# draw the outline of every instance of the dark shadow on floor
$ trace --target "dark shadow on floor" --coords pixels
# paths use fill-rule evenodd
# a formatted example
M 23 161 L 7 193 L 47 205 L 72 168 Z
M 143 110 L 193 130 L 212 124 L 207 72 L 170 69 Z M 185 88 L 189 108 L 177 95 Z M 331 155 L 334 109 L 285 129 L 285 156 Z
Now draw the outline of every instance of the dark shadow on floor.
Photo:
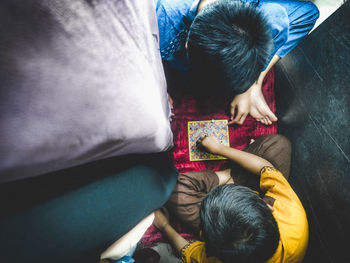
M 350 262 L 350 257 L 348 249 L 350 228 L 350 93 L 350 2 L 347 2 L 322 24 L 296 48 L 287 56 L 280 61 L 276 67 L 276 98 L 279 120 L 279 132 L 287 136 L 293 142 L 292 169 L 290 179 L 292 186 L 298 194 L 306 209 L 310 226 L 310 243 L 304 262 Z

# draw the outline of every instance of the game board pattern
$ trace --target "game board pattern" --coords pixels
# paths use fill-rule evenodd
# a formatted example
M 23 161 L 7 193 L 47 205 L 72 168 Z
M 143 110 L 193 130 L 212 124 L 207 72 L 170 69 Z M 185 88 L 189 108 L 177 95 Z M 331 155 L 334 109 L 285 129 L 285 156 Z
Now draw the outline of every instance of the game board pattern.
M 197 143 L 200 138 L 204 135 L 209 136 L 213 136 L 222 144 L 229 146 L 229 140 L 228 125 L 227 127 L 228 121 L 226 120 L 214 120 L 201 121 L 194 121 L 188 122 L 188 133 L 189 151 L 189 155 L 190 161 L 197 161 L 212 160 L 227 159 L 221 156 L 211 154 L 198 147 Z

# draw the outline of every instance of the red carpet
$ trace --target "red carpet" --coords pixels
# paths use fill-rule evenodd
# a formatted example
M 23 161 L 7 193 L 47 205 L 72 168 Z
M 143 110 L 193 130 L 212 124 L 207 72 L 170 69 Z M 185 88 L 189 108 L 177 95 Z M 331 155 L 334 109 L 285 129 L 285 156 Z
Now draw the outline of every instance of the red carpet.
M 188 136 L 187 125 L 188 121 L 193 121 L 217 119 L 228 119 L 229 117 L 225 112 L 226 104 L 207 111 L 211 113 L 201 113 L 196 104 L 195 100 L 190 97 L 183 97 L 181 102 L 174 101 L 174 111 L 175 115 L 172 122 L 172 129 L 174 136 L 174 142 L 175 146 L 173 150 L 173 157 L 174 165 L 182 172 L 197 171 L 205 169 L 219 170 L 225 168 L 226 160 L 216 161 L 203 161 L 189 162 Z M 229 127 L 230 146 L 239 149 L 245 148 L 252 138 L 254 139 L 262 135 L 276 133 L 277 131 L 277 124 L 266 126 L 256 121 L 252 117 L 248 116 L 242 126 L 235 125 Z M 274 80 L 274 70 L 272 69 L 267 75 L 263 84 L 263 93 L 270 108 L 275 113 Z
M 174 146 L 172 154 L 174 164 L 180 173 L 192 171 L 198 171 L 206 169 L 217 170 L 221 170 L 227 168 L 227 160 L 209 161 L 203 161 L 189 162 L 188 136 L 187 125 L 188 121 L 193 121 L 219 119 L 228 119 L 229 117 L 225 111 L 227 105 L 214 106 L 205 113 L 201 112 L 193 97 L 184 96 L 179 100 L 174 102 L 174 111 L 175 115 L 172 122 L 172 129 L 174 136 Z M 277 124 L 275 123 L 270 126 L 266 126 L 258 122 L 249 115 L 242 126 L 235 125 L 229 127 L 230 146 L 239 149 L 244 149 L 248 144 L 252 138 L 254 139 L 266 134 L 272 134 L 277 132 Z M 274 113 L 276 111 L 274 91 L 274 68 L 266 76 L 263 85 L 263 93 L 270 108 Z M 150 246 L 154 243 L 163 241 L 161 233 L 152 225 L 145 234 L 142 240 L 143 244 Z M 179 224 L 175 223 L 175 227 L 184 238 L 190 240 L 196 238 L 192 235 L 187 233 Z

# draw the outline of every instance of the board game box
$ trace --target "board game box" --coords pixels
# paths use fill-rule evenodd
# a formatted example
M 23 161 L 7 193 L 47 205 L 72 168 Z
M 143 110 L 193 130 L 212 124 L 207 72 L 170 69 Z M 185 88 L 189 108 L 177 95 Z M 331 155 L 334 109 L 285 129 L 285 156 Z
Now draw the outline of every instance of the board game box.
M 198 139 L 200 139 L 203 134 L 208 136 L 212 135 L 215 136 L 218 141 L 224 145 L 229 146 L 229 134 L 228 129 L 227 120 L 207 120 L 205 121 L 192 121 L 188 122 L 188 133 L 189 151 L 189 155 L 190 161 L 216 160 L 225 159 L 224 157 L 216 155 L 211 154 L 204 151 L 197 147 L 197 143 Z

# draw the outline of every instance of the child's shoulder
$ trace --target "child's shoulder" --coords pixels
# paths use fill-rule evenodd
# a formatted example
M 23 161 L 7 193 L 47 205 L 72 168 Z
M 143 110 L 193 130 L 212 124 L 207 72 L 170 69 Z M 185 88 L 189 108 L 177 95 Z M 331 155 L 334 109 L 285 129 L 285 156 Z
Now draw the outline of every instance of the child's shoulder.
M 196 241 L 189 244 L 181 250 L 181 254 L 183 262 L 188 263 L 194 262 L 203 263 L 221 263 L 221 262 L 218 258 L 214 257 L 207 257 L 206 254 L 205 246 L 205 242 L 200 241 Z

